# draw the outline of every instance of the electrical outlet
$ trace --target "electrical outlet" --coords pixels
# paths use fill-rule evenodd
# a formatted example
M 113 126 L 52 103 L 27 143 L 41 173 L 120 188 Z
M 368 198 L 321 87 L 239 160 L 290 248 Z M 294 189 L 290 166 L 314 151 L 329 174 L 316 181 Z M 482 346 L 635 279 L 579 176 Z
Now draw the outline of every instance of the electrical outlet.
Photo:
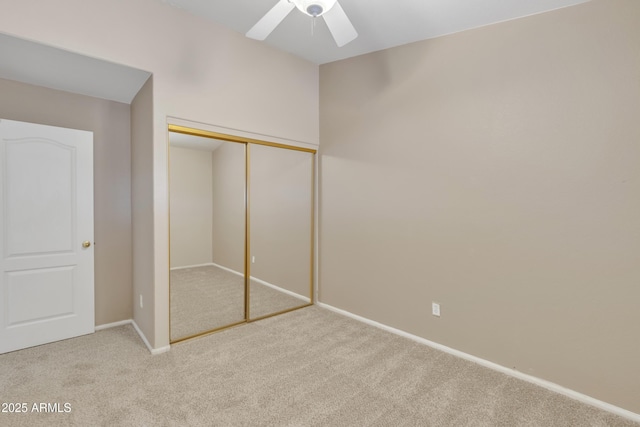
M 255 256 L 252 256 L 252 263 L 255 263 Z
M 432 302 L 432 314 L 437 317 L 440 317 L 440 304 L 435 302 Z
M 143 308 L 143 297 L 141 293 L 139 296 L 139 304 L 140 308 Z

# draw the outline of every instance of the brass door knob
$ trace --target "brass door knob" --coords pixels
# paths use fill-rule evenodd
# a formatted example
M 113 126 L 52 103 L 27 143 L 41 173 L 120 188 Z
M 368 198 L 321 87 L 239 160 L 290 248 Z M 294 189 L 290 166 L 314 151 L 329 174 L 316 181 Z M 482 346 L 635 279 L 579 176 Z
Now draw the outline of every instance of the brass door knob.
M 91 242 L 89 241 L 85 241 L 82 243 L 82 247 L 85 248 L 87 248 L 91 246 Z

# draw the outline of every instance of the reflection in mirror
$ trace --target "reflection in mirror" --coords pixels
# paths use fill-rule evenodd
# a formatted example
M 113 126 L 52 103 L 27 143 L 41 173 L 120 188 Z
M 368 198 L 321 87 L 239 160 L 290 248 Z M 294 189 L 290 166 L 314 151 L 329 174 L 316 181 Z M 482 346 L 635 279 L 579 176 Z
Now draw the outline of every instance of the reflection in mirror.
M 253 320 L 310 304 L 312 300 L 312 265 L 313 193 L 314 153 L 254 144 L 249 144 L 250 234 L 250 303 L 249 318 Z
M 170 333 L 172 342 L 245 321 L 245 288 L 244 273 L 245 239 L 245 144 L 219 141 L 215 139 L 169 132 L 170 154 Z

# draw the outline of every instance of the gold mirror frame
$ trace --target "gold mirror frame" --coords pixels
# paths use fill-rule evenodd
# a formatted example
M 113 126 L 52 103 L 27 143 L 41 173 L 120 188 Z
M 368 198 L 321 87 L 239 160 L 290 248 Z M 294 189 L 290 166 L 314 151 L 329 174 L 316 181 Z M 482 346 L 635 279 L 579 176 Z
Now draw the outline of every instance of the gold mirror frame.
M 168 132 L 215 139 L 223 141 L 245 144 L 245 232 L 244 243 L 245 247 L 244 256 L 244 310 L 245 320 L 187 336 L 171 340 L 171 310 L 169 314 L 169 333 L 171 345 L 177 343 L 203 336 L 243 324 L 249 323 L 289 312 L 313 305 L 315 300 L 314 278 L 315 264 L 315 206 L 316 158 L 317 150 L 313 149 L 272 142 L 209 131 L 178 125 L 168 124 Z M 267 146 L 290 150 L 305 152 L 312 154 L 311 175 L 310 240 L 309 303 L 304 304 L 252 319 L 250 311 L 250 282 L 251 278 L 250 257 L 250 244 L 251 240 L 250 227 L 251 202 L 250 197 L 251 184 L 250 179 L 250 144 Z M 169 142 L 167 142 L 167 150 L 169 150 Z M 171 300 L 168 305 L 171 306 Z M 169 229 L 169 237 L 171 234 Z

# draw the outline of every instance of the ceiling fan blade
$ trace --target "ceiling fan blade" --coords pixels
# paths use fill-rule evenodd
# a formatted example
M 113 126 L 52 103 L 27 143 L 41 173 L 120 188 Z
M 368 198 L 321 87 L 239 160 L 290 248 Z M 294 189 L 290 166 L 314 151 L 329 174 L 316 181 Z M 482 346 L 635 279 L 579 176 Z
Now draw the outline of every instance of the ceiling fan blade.
M 269 35 L 284 19 L 295 7 L 295 5 L 287 0 L 281 0 L 254 25 L 246 34 L 247 37 L 258 40 L 265 40 Z
M 334 39 L 339 47 L 342 47 L 356 38 L 358 34 L 340 4 L 338 2 L 328 11 L 322 15 Z

